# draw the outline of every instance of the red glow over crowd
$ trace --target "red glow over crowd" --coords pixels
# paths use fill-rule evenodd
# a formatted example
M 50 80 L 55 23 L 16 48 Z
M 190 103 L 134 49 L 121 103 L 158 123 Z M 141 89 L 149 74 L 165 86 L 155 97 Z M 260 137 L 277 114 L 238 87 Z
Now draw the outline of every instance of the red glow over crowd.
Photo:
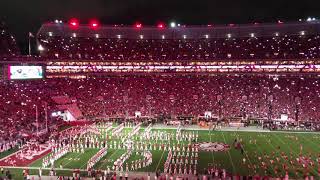
M 254 37 L 215 39 L 190 39 L 186 36 L 180 39 L 168 39 L 164 36 L 160 39 L 144 39 L 143 35 L 139 35 L 139 39 L 130 39 L 120 38 L 108 39 L 96 37 L 60 37 L 56 36 L 50 37 L 40 37 L 39 41 L 44 49 L 41 53 L 42 57 L 47 57 L 53 59 L 66 59 L 79 60 L 83 59 L 90 60 L 142 60 L 155 61 L 178 60 L 204 60 L 249 59 L 302 59 L 312 59 L 320 57 L 320 36 L 316 35 L 309 36 L 305 35 L 265 37 Z M 135 24 L 138 29 L 143 25 Z

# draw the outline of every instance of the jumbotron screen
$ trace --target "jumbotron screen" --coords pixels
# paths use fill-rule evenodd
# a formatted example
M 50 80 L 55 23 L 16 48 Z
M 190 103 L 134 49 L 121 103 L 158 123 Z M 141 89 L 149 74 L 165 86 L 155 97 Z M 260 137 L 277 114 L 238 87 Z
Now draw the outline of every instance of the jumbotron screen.
M 8 66 L 8 71 L 9 79 L 39 79 L 43 78 L 43 71 L 42 66 Z

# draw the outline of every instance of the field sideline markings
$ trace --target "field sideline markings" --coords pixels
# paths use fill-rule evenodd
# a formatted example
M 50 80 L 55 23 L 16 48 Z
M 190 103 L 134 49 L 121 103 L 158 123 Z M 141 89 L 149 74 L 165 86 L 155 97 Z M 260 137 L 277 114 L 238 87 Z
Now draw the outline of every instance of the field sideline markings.
M 320 132 L 306 131 L 280 131 L 272 130 L 274 131 L 266 130 L 241 130 L 241 129 L 237 131 L 240 132 L 246 132 L 263 133 L 281 133 L 288 134 L 286 133 L 295 134 L 315 134 L 320 135 Z M 195 128 L 185 128 L 185 130 L 194 131 L 207 131 L 207 129 Z M 174 127 L 170 128 L 166 127 L 167 128 L 159 127 L 155 127 L 152 129 L 159 130 L 172 130 L 176 129 Z M 217 130 L 217 132 L 233 132 L 236 130 L 220 129 L 222 130 Z
M 231 156 L 229 151 L 227 151 L 229 156 L 230 161 L 232 165 L 233 171 L 233 173 L 236 173 L 234 164 Z M 222 131 L 222 134 L 225 144 L 227 144 L 225 137 Z

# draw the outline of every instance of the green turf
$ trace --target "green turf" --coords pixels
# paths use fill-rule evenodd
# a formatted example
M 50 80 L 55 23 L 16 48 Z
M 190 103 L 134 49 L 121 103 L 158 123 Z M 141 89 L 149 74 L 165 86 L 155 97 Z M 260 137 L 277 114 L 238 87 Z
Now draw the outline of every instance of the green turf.
M 20 149 L 17 147 L 14 148 L 4 152 L 0 153 L 0 159 L 4 158 L 5 157 L 14 153 Z
M 305 169 L 299 164 L 290 165 L 288 161 L 295 160 L 300 154 L 300 145 L 303 144 L 302 156 L 310 156 L 315 163 L 314 168 L 310 168 L 310 175 L 319 177 L 317 172 L 318 166 L 316 160 L 320 154 L 320 134 L 312 133 L 300 133 L 278 132 L 267 133 L 257 132 L 234 132 L 212 131 L 203 130 L 199 132 L 199 142 L 219 142 L 227 144 L 231 146 L 230 150 L 223 152 L 199 152 L 198 168 L 198 172 L 203 173 L 209 165 L 225 169 L 231 173 L 241 175 L 264 175 L 276 177 L 281 177 L 285 175 L 285 171 L 282 166 L 287 164 L 290 177 L 299 178 L 303 177 Z M 60 167 L 74 169 L 76 168 L 85 169 L 87 162 L 99 149 L 87 149 L 84 154 L 78 153 L 69 153 L 55 162 L 55 167 Z M 154 172 L 158 170 L 163 171 L 163 166 L 168 155 L 168 151 L 152 150 L 153 160 L 151 165 L 137 170 L 144 172 Z M 114 161 L 127 151 L 123 149 L 108 149 L 108 154 L 96 164 L 94 168 L 103 170 L 113 166 Z M 232 146 L 235 139 L 242 139 L 244 150 L 243 154 Z M 121 143 L 120 139 L 112 137 L 111 131 L 107 131 L 109 143 L 117 142 L 117 144 Z M 135 150 L 132 155 L 124 164 L 143 158 L 139 155 L 135 155 Z M 160 131 L 174 134 L 176 130 L 168 129 L 157 130 L 153 129 L 152 131 Z M 41 159 L 29 165 L 33 167 L 40 167 L 42 163 Z M 140 137 L 145 129 L 141 129 L 138 134 L 132 139 L 137 142 L 141 142 L 136 137 Z M 188 141 L 178 142 L 174 139 L 170 144 L 182 144 L 187 145 Z M 269 164 L 265 170 L 259 167 L 262 162 Z M 131 132 L 132 128 L 126 128 L 122 131 L 126 135 Z M 159 140 L 155 141 L 148 142 L 160 144 L 169 142 Z M 281 156 L 282 153 L 286 154 L 289 160 L 287 160 Z M 275 164 L 271 164 L 268 159 L 273 159 Z M 100 141 L 104 139 L 104 134 L 99 137 Z M 245 157 L 246 163 L 242 163 Z M 256 140 L 256 145 L 252 142 Z M 261 156 L 261 160 L 257 159 Z M 278 168 L 278 173 L 275 172 Z

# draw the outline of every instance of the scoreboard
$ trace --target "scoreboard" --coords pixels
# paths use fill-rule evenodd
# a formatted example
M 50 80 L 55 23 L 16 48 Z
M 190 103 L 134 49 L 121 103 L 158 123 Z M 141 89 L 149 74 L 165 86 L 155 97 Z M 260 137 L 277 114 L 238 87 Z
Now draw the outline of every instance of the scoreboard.
M 8 65 L 7 68 L 7 79 L 10 80 L 16 80 L 33 79 L 40 79 L 44 78 L 43 68 L 42 66 L 34 65 Z

